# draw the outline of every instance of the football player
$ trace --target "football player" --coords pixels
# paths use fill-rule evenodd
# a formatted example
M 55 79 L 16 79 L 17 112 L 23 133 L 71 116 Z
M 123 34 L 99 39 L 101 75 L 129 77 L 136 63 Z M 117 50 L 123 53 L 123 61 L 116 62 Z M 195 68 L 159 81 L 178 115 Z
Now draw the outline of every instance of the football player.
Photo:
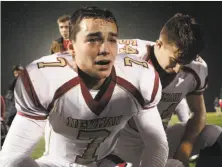
M 142 167 L 164 167 L 168 156 L 168 146 L 166 136 L 156 104 L 160 101 L 162 87 L 158 75 L 153 68 L 144 61 L 140 61 L 133 56 L 119 55 L 116 59 L 117 49 L 118 28 L 116 20 L 112 13 L 108 9 L 103 10 L 96 7 L 86 7 L 78 10 L 74 13 L 71 19 L 70 39 L 72 40 L 73 48 L 72 56 L 63 53 L 43 57 L 31 63 L 24 71 L 23 75 L 18 79 L 15 90 L 15 95 L 16 105 L 18 112 L 12 124 L 1 152 L 0 161 L 1 166 L 6 167 L 39 167 L 95 167 L 98 165 L 104 167 L 109 167 L 103 160 L 104 158 L 109 165 L 112 161 L 112 166 L 124 166 L 127 165 L 112 153 L 118 138 L 120 130 L 123 129 L 128 120 L 133 117 L 145 145 L 144 151 L 145 155 L 150 154 L 150 157 L 144 157 Z M 29 156 L 36 144 L 43 134 L 46 118 L 49 120 L 48 137 L 48 149 L 42 157 L 36 161 L 32 160 Z M 155 146 L 155 150 L 149 150 L 150 146 Z
M 204 49 L 204 41 L 200 25 L 191 16 L 178 13 L 168 20 L 163 27 L 160 33 L 159 39 L 155 43 L 150 41 L 145 41 L 136 39 L 130 40 L 119 40 L 119 53 L 124 53 L 133 54 L 140 58 L 145 60 L 154 66 L 154 67 L 159 74 L 163 88 L 162 93 L 162 97 L 158 105 L 158 109 L 160 113 L 164 127 L 166 130 L 169 146 L 169 158 L 173 158 L 182 162 L 185 166 L 189 166 L 189 156 L 199 153 L 200 149 L 213 146 L 215 143 L 221 150 L 221 145 L 217 140 L 222 130 L 220 127 L 213 125 L 209 125 L 205 126 L 206 122 L 206 112 L 203 93 L 207 86 L 207 80 L 208 72 L 207 65 L 203 59 L 198 54 Z M 140 157 L 144 156 L 142 151 L 144 146 L 140 139 L 136 125 L 132 118 L 121 133 L 115 152 L 122 158 L 128 161 L 132 162 L 133 166 L 138 167 L 141 162 Z M 189 119 L 187 123 L 177 124 L 171 128 L 167 126 L 178 103 L 186 97 L 190 109 L 193 113 L 193 116 Z M 149 149 L 151 150 L 155 150 L 155 145 Z M 149 157 L 150 153 L 146 156 Z

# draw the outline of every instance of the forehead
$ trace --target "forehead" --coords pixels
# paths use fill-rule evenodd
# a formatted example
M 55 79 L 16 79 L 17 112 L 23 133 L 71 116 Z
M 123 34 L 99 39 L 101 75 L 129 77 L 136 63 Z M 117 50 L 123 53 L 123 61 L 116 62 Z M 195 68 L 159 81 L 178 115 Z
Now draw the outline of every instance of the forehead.
M 58 23 L 59 27 L 62 26 L 68 26 L 69 25 L 69 21 L 64 21 L 66 22 L 60 22 Z
M 113 22 L 108 21 L 103 19 L 99 19 L 87 18 L 88 19 L 83 19 L 80 23 L 80 31 L 87 33 L 92 32 L 97 32 L 108 33 L 112 32 L 113 33 L 117 33 L 117 27 L 115 23 Z

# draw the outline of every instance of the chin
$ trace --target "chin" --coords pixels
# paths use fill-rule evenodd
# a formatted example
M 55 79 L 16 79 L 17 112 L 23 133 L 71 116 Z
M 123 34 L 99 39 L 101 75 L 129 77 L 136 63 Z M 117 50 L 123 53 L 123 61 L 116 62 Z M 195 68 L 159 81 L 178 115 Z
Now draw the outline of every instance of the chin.
M 108 71 L 101 71 L 97 72 L 96 77 L 96 78 L 100 79 L 104 79 L 109 77 L 111 73 L 111 70 L 106 70 Z

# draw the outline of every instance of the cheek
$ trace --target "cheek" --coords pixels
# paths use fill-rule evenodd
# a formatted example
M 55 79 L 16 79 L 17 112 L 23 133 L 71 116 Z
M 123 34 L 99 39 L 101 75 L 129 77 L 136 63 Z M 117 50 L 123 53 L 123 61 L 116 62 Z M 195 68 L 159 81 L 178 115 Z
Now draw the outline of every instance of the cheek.
M 110 48 L 110 52 L 114 55 L 116 55 L 118 52 L 118 48 L 117 44 L 115 45 L 111 45 Z
M 80 45 L 75 47 L 78 49 L 75 49 L 75 56 L 77 60 L 78 58 L 79 63 L 81 60 L 81 64 L 85 64 L 91 62 L 97 54 L 94 53 L 96 53 L 94 49 L 91 48 L 86 45 L 82 45 L 80 46 Z

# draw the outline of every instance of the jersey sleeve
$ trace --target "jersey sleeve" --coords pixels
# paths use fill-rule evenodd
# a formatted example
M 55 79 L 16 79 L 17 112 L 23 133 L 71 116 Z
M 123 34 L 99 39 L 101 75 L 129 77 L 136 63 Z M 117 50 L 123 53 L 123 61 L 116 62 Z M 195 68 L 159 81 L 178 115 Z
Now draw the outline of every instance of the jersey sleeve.
M 149 41 L 138 39 L 122 39 L 118 40 L 118 54 L 122 54 L 122 53 L 126 54 L 130 54 L 135 56 L 139 58 L 140 60 L 144 60 L 147 54 L 147 47 L 145 46 L 150 45 L 154 45 L 155 43 L 151 41 Z
M 140 90 L 145 102 L 143 107 L 145 108 L 143 109 L 148 109 L 154 107 L 156 107 L 159 102 L 161 98 L 162 86 L 159 77 L 158 73 L 156 72 L 152 66 L 149 66 L 149 69 L 144 71 L 144 72 L 141 76 L 140 86 Z
M 29 65 L 26 68 L 18 80 L 15 89 L 15 95 L 16 107 L 19 114 L 32 118 L 37 119 L 44 119 L 48 116 L 50 111 L 53 109 L 51 105 L 55 95 L 56 91 L 65 83 L 71 79 L 75 75 L 74 71 L 69 69 L 68 63 L 67 61 L 72 57 L 67 54 L 55 54 L 53 55 L 45 56 L 39 59 L 34 61 Z
M 206 89 L 208 85 L 208 69 L 207 65 L 204 60 L 200 57 L 198 57 L 198 58 L 185 68 L 188 68 L 193 75 L 194 79 L 194 84 L 193 88 L 189 93 L 188 95 L 202 94 Z
M 48 112 L 46 108 L 42 106 L 36 93 L 35 89 L 32 84 L 28 75 L 27 71 L 25 70 L 23 74 L 18 78 L 15 89 L 14 93 L 15 97 L 15 101 L 17 112 L 19 115 L 34 119 L 39 120 L 43 120 L 47 118 L 48 114 Z
M 141 76 L 140 86 L 140 90 L 145 102 L 143 108 L 140 110 L 138 114 L 133 117 L 134 119 L 140 135 L 145 145 L 141 159 L 141 167 L 157 167 L 164 166 L 167 160 L 168 154 L 168 145 L 166 136 L 162 123 L 160 115 L 157 108 L 157 104 L 159 103 L 161 96 L 162 88 L 159 77 L 158 73 L 152 68 L 154 67 L 149 67 L 149 69 L 144 71 L 144 72 Z M 150 152 L 150 149 L 156 150 L 151 152 Z

